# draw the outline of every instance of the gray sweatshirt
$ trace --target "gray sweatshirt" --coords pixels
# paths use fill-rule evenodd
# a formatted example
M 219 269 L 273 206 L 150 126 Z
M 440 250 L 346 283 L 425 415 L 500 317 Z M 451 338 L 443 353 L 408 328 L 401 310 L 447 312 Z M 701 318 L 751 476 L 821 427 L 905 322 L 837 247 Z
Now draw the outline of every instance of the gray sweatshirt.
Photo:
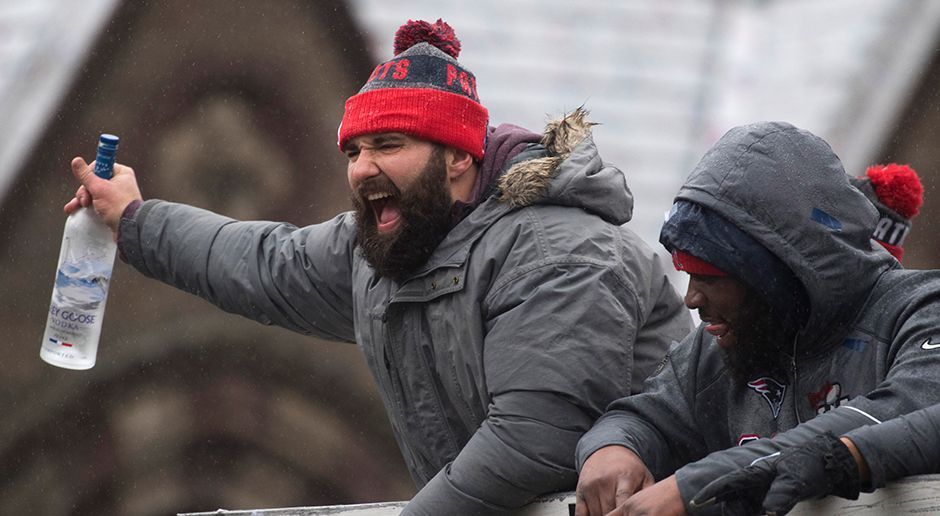
M 578 468 L 594 451 L 610 444 L 624 445 L 637 453 L 658 480 L 674 473 L 685 504 L 707 483 L 754 460 L 828 430 L 837 435 L 940 402 L 940 350 L 922 344 L 940 339 L 940 274 L 936 271 L 906 271 L 871 237 L 878 213 L 864 195 L 849 185 L 838 158 L 823 140 L 784 123 L 760 123 L 731 130 L 705 155 L 676 197 L 707 206 L 738 226 L 787 264 L 806 288 L 812 306 L 808 321 L 799 333 L 791 349 L 780 351 L 789 357 L 790 371 L 780 377 L 760 376 L 743 385 L 732 379 L 714 338 L 701 327 L 671 349 L 656 374 L 647 381 L 644 393 L 615 402 L 578 444 Z

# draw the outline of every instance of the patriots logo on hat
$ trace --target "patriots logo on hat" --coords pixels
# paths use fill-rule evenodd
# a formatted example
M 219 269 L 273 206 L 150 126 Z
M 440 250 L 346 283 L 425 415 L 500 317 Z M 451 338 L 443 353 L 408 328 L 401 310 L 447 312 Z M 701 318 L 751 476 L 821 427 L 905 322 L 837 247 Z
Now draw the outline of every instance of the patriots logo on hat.
M 769 377 L 761 377 L 747 383 L 747 386 L 759 393 L 768 403 L 772 411 L 775 420 L 778 416 L 785 397 L 786 389 L 786 385 L 782 384 L 774 379 Z

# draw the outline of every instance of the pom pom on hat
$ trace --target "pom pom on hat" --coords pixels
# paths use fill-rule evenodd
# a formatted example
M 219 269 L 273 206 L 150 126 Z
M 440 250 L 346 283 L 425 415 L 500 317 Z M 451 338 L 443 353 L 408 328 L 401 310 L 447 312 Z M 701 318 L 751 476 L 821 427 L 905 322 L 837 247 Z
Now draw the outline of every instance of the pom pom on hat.
M 880 218 L 871 238 L 876 240 L 901 262 L 903 255 L 903 241 L 911 228 L 910 219 L 917 215 L 923 202 L 923 187 L 915 170 L 908 165 L 891 163 L 886 165 L 879 164 L 868 167 L 864 176 L 850 178 L 850 182 L 866 195 L 879 211 Z
M 394 40 L 394 54 L 397 55 L 407 50 L 416 44 L 425 42 L 434 46 L 454 58 L 458 58 L 461 49 L 460 42 L 451 26 L 439 18 L 434 24 L 421 20 L 411 20 L 397 29 Z
M 866 174 L 870 181 L 880 202 L 903 217 L 910 219 L 918 214 L 923 201 L 923 187 L 916 172 L 908 165 L 891 163 L 887 165 L 872 165 L 867 169 Z

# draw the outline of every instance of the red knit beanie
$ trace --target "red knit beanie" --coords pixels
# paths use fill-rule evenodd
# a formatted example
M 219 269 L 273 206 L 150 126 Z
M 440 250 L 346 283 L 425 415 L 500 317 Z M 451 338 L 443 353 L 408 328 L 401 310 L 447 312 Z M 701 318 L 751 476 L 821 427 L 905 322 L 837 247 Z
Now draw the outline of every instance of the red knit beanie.
M 923 187 L 915 170 L 907 165 L 891 163 L 887 165 L 871 165 L 866 171 L 865 176 L 850 179 L 850 182 L 866 195 L 879 211 L 879 221 L 871 237 L 876 240 L 901 262 L 904 251 L 902 246 L 904 239 L 911 229 L 911 219 L 918 214 L 923 201 Z
M 488 122 L 488 111 L 479 102 L 474 75 L 459 64 L 456 59 L 460 50 L 460 43 L 451 27 L 440 19 L 433 24 L 423 21 L 410 20 L 396 31 L 394 46 L 395 57 L 377 66 L 358 94 L 349 98 L 345 105 L 345 112 L 338 133 L 338 144 L 341 151 L 349 140 L 360 135 L 390 132 L 399 132 L 466 151 L 478 160 L 482 159 Z

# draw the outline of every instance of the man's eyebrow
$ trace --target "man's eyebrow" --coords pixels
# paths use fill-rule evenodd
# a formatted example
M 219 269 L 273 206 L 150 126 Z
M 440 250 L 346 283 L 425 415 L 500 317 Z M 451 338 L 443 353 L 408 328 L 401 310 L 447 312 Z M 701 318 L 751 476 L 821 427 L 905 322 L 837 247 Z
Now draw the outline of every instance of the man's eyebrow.
M 372 145 L 379 146 L 388 143 L 397 143 L 403 140 L 404 137 L 402 135 L 394 134 L 380 134 L 382 135 L 377 135 L 368 140 Z
M 358 151 L 362 145 L 369 147 L 379 147 L 386 144 L 391 144 L 400 143 L 405 140 L 405 135 L 395 134 L 380 134 L 376 135 L 363 136 L 353 140 L 348 141 L 343 148 L 343 152 Z

